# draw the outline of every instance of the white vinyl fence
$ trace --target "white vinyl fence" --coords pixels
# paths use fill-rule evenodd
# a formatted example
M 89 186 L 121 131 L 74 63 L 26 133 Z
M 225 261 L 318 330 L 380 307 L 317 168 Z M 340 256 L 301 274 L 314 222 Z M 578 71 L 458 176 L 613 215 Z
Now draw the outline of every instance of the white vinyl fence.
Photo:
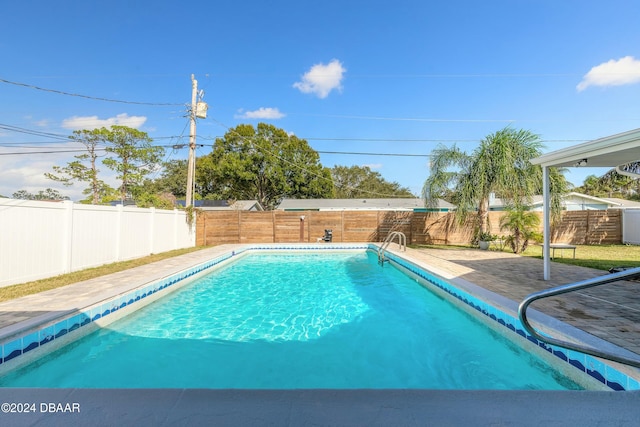
M 622 243 L 640 245 L 640 209 L 626 209 L 623 211 L 622 224 Z
M 71 202 L 48 202 L 7 199 L 0 198 L 0 287 L 53 276 L 113 262 L 131 259 L 175 249 L 195 246 L 195 233 L 186 222 L 185 211 L 146 209 L 134 207 L 85 205 Z

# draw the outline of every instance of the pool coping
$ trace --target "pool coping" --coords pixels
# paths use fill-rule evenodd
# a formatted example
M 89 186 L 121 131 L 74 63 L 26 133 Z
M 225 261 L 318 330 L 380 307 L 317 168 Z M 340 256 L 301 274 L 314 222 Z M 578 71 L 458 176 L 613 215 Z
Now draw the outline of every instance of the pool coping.
M 115 288 L 118 292 L 105 299 L 103 293 L 98 294 L 101 299 L 82 307 L 47 313 L 0 329 L 0 373 L 19 367 L 50 351 L 55 350 L 54 346 L 42 347 L 54 340 L 61 346 L 80 337 L 78 333 L 67 335 L 78 330 L 88 334 L 105 323 L 105 317 L 118 313 L 109 319 L 106 324 L 140 307 L 132 305 L 144 299 L 148 303 L 177 288 L 175 284 L 186 285 L 189 279 L 239 255 L 257 250 L 376 250 L 378 246 L 372 243 L 350 244 L 321 244 L 263 244 L 227 245 L 202 252 L 196 257 L 185 258 L 187 265 L 178 263 L 180 268 L 167 269 L 141 281 L 133 281 L 128 286 Z M 640 390 L 638 370 L 541 343 L 526 333 L 517 318 L 517 305 L 514 301 L 478 286 L 444 270 L 429 265 L 405 253 L 390 248 L 387 258 L 396 265 L 435 287 L 461 303 L 473 313 L 493 322 L 493 327 L 499 324 L 529 342 L 583 372 L 613 390 Z M 565 338 L 577 339 L 593 345 L 605 345 L 612 351 L 627 351 L 538 311 L 531 310 L 530 318 L 537 325 L 548 331 L 561 334 Z M 420 273 L 425 269 L 431 273 L 426 276 Z

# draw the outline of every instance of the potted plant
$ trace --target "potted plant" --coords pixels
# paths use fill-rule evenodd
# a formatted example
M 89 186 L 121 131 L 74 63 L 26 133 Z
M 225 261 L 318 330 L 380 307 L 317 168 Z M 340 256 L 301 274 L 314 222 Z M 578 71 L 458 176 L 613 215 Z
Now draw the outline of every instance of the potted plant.
M 484 231 L 479 233 L 478 237 L 478 244 L 481 250 L 488 250 L 491 243 L 493 241 L 496 239 L 496 236 L 491 234 L 490 232 Z

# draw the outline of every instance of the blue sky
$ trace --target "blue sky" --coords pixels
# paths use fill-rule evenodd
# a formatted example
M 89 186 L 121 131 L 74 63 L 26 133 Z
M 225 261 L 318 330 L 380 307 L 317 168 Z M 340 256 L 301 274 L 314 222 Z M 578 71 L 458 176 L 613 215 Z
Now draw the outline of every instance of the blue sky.
M 158 145 L 187 144 L 189 130 L 185 107 L 191 96 L 191 73 L 195 76 L 209 106 L 208 118 L 198 121 L 198 156 L 209 153 L 214 139 L 240 123 L 268 122 L 307 140 L 320 153 L 322 165 L 367 165 L 390 181 L 395 181 L 419 194 L 429 170 L 427 156 L 439 143 L 472 151 L 484 137 L 506 126 L 527 129 L 541 136 L 547 152 L 640 127 L 640 3 L 635 0 L 585 1 L 559 0 L 335 1 L 141 1 L 41 1 L 5 2 L 0 33 L 0 185 L 0 194 L 7 196 L 20 189 L 36 192 L 51 186 L 78 200 L 82 186 L 63 187 L 43 176 L 55 165 L 64 166 L 76 153 L 42 153 L 77 148 L 63 139 L 75 129 L 121 124 L 145 130 Z M 607 169 L 572 169 L 567 178 L 579 186 L 587 174 L 603 174 Z M 167 149 L 166 160 L 187 158 L 187 149 Z M 334 154 L 325 152 L 407 154 L 417 157 Z M 19 83 L 87 97 L 73 96 L 12 84 Z M 112 179 L 103 166 L 105 181 Z

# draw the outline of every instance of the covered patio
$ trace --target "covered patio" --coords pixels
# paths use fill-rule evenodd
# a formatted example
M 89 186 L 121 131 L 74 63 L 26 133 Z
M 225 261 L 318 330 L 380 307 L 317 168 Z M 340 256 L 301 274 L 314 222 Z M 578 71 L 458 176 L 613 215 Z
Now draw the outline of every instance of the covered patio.
M 550 267 L 550 250 L 551 246 L 550 237 L 550 220 L 549 167 L 564 167 L 568 168 L 579 167 L 604 167 L 615 168 L 619 173 L 636 178 L 640 178 L 640 169 L 633 163 L 640 160 L 640 128 L 630 131 L 602 138 L 548 153 L 532 160 L 533 164 L 541 165 L 543 172 L 543 231 L 544 235 L 543 250 L 544 280 L 550 280 L 551 276 Z

